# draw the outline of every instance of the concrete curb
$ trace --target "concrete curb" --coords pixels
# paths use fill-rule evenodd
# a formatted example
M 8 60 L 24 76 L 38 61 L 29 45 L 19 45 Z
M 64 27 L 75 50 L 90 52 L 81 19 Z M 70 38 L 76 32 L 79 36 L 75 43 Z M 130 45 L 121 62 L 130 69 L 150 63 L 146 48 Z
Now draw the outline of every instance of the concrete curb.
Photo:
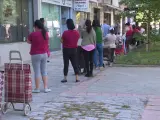
M 160 65 L 131 65 L 119 64 L 114 64 L 113 67 L 160 67 Z

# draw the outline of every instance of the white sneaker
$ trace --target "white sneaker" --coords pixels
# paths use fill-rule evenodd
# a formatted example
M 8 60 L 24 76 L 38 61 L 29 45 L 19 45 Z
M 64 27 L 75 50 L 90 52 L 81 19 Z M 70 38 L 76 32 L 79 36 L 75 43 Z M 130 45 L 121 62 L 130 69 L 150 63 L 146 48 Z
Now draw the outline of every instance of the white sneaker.
M 32 93 L 40 93 L 40 90 L 39 89 L 36 89 L 32 90 Z
M 96 67 L 95 70 L 99 70 L 99 67 Z
M 100 71 L 103 71 L 105 69 L 102 67 L 100 67 Z
M 47 88 L 48 89 L 44 89 L 45 94 L 46 93 L 51 92 L 51 89 Z

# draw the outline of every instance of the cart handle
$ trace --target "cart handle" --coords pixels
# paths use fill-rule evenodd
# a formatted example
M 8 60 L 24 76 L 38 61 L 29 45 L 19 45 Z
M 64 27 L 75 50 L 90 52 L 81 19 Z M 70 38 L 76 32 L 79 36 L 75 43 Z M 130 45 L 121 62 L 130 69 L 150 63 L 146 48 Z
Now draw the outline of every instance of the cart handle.
M 13 50 L 9 52 L 9 58 L 10 62 L 9 67 L 10 68 L 11 61 L 16 60 L 17 60 L 21 61 L 22 67 L 22 71 L 23 69 L 23 62 L 22 57 L 20 52 L 15 50 Z M 18 54 L 20 56 L 18 57 L 17 58 L 12 56 L 12 54 Z
M 12 60 L 18 60 L 22 62 L 22 57 L 20 52 L 18 51 L 17 51 L 13 50 L 15 51 L 10 51 L 9 56 L 10 63 Z M 18 58 L 11 56 L 14 54 L 18 54 L 19 56 L 19 58 L 17 57 Z

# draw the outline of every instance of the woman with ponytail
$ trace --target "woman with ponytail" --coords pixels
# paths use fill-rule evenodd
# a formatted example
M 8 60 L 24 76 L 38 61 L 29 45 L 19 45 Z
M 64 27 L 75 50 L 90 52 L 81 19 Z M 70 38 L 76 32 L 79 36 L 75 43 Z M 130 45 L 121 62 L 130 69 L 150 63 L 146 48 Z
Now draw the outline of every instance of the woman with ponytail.
M 84 76 L 89 77 L 93 76 L 93 55 L 96 43 L 96 34 L 93 28 L 92 27 L 91 22 L 90 20 L 86 20 L 85 24 L 86 26 L 86 30 L 83 31 L 81 35 L 82 39 L 82 41 L 81 45 L 84 52 L 85 64 L 86 69 L 87 73 L 87 74 Z
M 48 89 L 48 85 L 47 70 L 47 54 L 49 47 L 48 48 L 49 37 L 47 32 L 43 24 L 40 20 L 36 20 L 34 23 L 34 30 L 35 28 L 34 32 L 31 33 L 28 38 L 27 42 L 30 44 L 31 44 L 31 48 L 30 52 L 33 68 L 35 75 L 35 84 L 36 88 L 33 91 L 33 93 L 39 93 L 40 91 L 40 81 L 41 77 L 42 77 L 44 85 L 44 92 L 46 93 L 51 91 L 51 89 Z

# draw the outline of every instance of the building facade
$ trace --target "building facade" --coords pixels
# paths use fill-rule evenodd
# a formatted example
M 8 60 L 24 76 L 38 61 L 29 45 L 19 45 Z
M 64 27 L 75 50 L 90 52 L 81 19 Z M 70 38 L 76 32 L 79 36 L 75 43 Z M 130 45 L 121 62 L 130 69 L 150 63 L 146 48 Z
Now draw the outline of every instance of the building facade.
M 122 34 L 123 19 L 120 17 L 119 13 L 123 11 L 123 10 L 119 4 L 120 0 L 99 0 L 100 5 L 104 7 L 103 8 L 104 19 L 106 19 L 109 25 L 114 26 L 116 26 L 118 30 L 116 30 Z
M 71 18 L 74 20 L 77 27 L 81 20 L 91 19 L 90 20 L 98 19 L 101 23 L 102 24 L 104 19 L 108 19 L 108 22 L 112 25 L 114 24 L 115 12 L 115 11 L 119 11 L 119 8 L 116 0 L 61 0 L 0 0 L 0 66 L 3 66 L 5 62 L 9 62 L 9 51 L 12 50 L 17 50 L 21 52 L 24 61 L 30 60 L 29 49 L 30 51 L 30 45 L 26 43 L 26 40 L 28 36 L 33 30 L 33 24 L 34 20 L 36 20 L 42 17 L 45 18 L 46 22 L 45 24 L 48 29 L 49 29 L 50 43 L 50 49 L 51 51 L 60 50 L 61 48 L 60 37 L 63 32 L 67 29 L 65 24 L 66 24 L 66 19 Z
M 25 42 L 27 37 L 29 33 L 33 31 L 33 21 L 34 17 L 33 8 L 33 0 L 0 0 L 0 66 L 2 66 L 5 62 L 9 62 L 9 51 L 12 50 L 17 50 L 21 51 L 23 58 L 25 61 L 29 59 L 30 58 L 29 54 L 29 50 L 30 46 Z

